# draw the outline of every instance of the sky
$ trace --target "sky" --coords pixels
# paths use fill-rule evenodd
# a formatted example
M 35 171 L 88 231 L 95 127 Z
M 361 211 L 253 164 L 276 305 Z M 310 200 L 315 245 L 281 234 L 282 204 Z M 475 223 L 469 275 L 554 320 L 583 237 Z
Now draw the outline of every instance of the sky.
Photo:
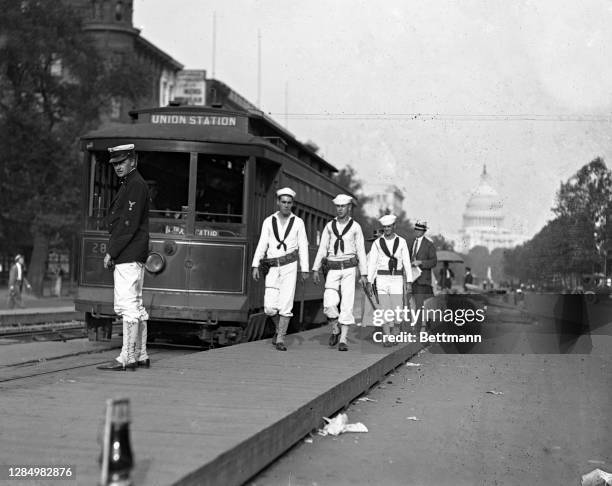
M 486 164 L 489 181 L 503 200 L 507 228 L 532 236 L 553 216 L 551 211 L 559 185 L 598 155 L 612 166 L 612 0 L 513 0 L 384 0 L 207 0 L 134 0 L 134 24 L 145 38 L 190 69 L 207 69 L 207 75 L 223 81 L 290 130 L 299 140 L 316 142 L 322 155 L 336 167 L 353 166 L 368 193 L 394 183 L 405 193 L 404 209 L 411 220 L 427 220 L 432 232 L 452 235 L 461 227 L 463 210 Z M 258 83 L 258 43 L 260 47 L 261 78 Z M 213 37 L 213 17 L 217 32 Z

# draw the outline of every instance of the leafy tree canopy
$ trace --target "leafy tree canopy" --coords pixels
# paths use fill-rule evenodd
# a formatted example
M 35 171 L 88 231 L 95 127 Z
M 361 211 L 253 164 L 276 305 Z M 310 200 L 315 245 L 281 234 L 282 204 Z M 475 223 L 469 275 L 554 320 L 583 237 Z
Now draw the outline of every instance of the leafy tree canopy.
M 65 232 L 68 236 L 74 232 L 80 211 L 80 197 L 79 192 L 81 167 L 77 141 L 83 132 L 98 125 L 101 115 L 112 97 L 134 97 L 136 93 L 144 93 L 148 82 L 145 68 L 132 60 L 130 70 L 121 65 L 130 55 L 120 57 L 118 63 L 107 62 L 100 53 L 91 38 L 83 31 L 80 17 L 70 6 L 56 0 L 0 0 L 0 155 L 0 228 L 22 232 L 21 226 L 27 226 L 37 253 L 36 243 L 44 245 L 49 237 Z M 44 247 L 40 251 L 43 264 L 46 258 Z M 34 285 L 39 280 L 31 275 Z

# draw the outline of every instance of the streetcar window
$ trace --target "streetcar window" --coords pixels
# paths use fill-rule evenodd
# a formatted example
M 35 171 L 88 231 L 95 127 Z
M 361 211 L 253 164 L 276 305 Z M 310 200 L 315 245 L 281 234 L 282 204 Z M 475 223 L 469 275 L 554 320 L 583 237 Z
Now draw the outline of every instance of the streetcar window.
M 138 152 L 138 170 L 149 186 L 150 200 L 149 204 L 150 232 L 154 233 L 177 234 L 185 234 L 185 226 L 187 217 L 188 203 L 190 153 L 180 152 Z
M 138 152 L 138 170 L 149 186 L 150 198 L 150 232 L 184 234 L 188 200 L 189 174 L 189 153 L 155 152 Z M 87 224 L 87 229 L 102 230 L 106 229 L 105 219 L 111 202 L 119 188 L 119 182 L 112 167 L 108 162 L 108 153 L 104 151 L 91 152 L 90 164 L 89 201 Z
M 202 154 L 198 154 L 196 192 L 196 235 L 203 236 L 243 236 L 244 232 L 243 219 L 243 199 L 245 164 L 246 158 Z

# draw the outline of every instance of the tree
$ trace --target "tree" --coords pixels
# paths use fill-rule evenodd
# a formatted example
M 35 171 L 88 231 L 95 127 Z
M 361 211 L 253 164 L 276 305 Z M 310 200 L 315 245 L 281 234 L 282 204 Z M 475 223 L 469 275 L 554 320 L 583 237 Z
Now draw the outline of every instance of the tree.
M 147 85 L 147 70 L 128 56 L 120 57 L 114 64 L 105 60 L 81 27 L 81 19 L 73 9 L 60 1 L 46 0 L 0 0 L 3 15 L 0 19 L 0 182 L 0 228 L 10 228 L 13 233 L 26 226 L 33 244 L 29 277 L 37 294 L 41 294 L 49 239 L 75 234 L 80 210 L 79 192 L 81 168 L 77 142 L 81 134 L 99 124 L 100 117 L 112 97 L 126 97 L 133 100 L 137 93 L 143 93 Z M 128 62 L 132 65 L 127 70 L 123 64 Z
M 516 248 L 505 252 L 505 262 L 504 266 L 506 273 L 525 281 L 539 282 L 549 287 L 558 287 L 573 288 L 579 282 L 581 273 L 591 273 L 605 269 L 606 241 L 612 230 L 612 220 L 609 216 L 612 208 L 612 175 L 601 158 L 597 158 L 584 166 L 565 183 L 561 184 L 553 211 L 558 216 L 545 225 L 531 240 Z
M 607 243 L 612 233 L 612 220 L 608 217 L 612 212 L 612 174 L 601 157 L 598 157 L 584 166 L 565 183 L 561 185 L 557 195 L 557 202 L 552 211 L 557 215 L 565 218 L 571 228 L 571 236 L 579 254 L 577 256 L 593 266 L 598 266 L 606 257 Z
M 443 250 L 454 251 L 454 244 L 452 241 L 446 240 L 444 236 L 440 234 L 436 235 L 432 235 L 431 239 L 437 251 L 438 250 Z

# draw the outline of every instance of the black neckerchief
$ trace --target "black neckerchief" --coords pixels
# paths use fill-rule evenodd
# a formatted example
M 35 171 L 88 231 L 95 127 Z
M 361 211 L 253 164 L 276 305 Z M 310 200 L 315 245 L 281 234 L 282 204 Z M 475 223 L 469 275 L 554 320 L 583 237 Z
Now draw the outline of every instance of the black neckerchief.
M 337 224 L 337 220 L 333 219 L 331 227 L 333 232 L 336 238 L 334 245 L 334 255 L 336 255 L 338 251 L 338 247 L 344 254 L 344 244 L 343 237 L 347 234 L 353 223 L 353 219 L 349 219 L 349 221 L 343 230 L 341 234 L 338 231 Z
M 287 251 L 287 246 L 285 242 L 292 228 L 294 222 L 295 216 L 291 216 L 287 225 L 283 239 L 281 240 L 279 235 L 278 224 L 275 215 L 272 218 L 272 226 L 275 238 L 278 242 L 277 249 L 283 247 L 284 251 Z
M 384 236 L 380 238 L 380 246 L 384 254 L 389 258 L 388 267 L 390 272 L 395 272 L 397 269 L 397 258 L 394 256 L 398 248 L 399 244 L 399 237 L 396 236 L 393 245 L 393 249 L 391 254 L 387 247 Z

